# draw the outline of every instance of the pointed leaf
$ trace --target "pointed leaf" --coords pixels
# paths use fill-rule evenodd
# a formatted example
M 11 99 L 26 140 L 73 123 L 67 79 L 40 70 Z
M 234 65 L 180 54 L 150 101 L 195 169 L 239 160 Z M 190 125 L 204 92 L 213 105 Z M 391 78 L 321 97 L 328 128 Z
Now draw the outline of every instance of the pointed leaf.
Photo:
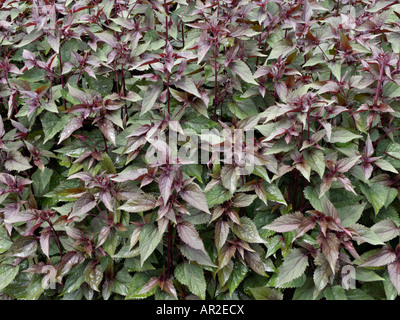
M 387 246 L 384 246 L 380 251 L 370 257 L 362 264 L 359 266 L 366 267 L 375 267 L 387 265 L 391 263 L 396 259 L 396 255 L 394 251 L 391 247 Z
M 251 70 L 248 65 L 244 62 L 240 60 L 238 60 L 233 62 L 228 66 L 232 69 L 232 70 L 242 78 L 245 82 L 257 85 L 259 84 L 254 80 L 254 77 Z
M 59 144 L 64 140 L 71 136 L 72 133 L 82 127 L 83 123 L 83 119 L 82 118 L 75 117 L 71 119 L 70 119 L 67 125 L 66 125 L 61 133 L 58 143 Z
M 277 285 L 278 287 L 288 282 L 300 277 L 305 271 L 308 265 L 308 256 L 301 250 L 297 248 L 292 248 L 288 254 L 285 258 L 280 271 L 278 278 Z
M 179 194 L 185 201 L 194 207 L 200 210 L 211 214 L 208 208 L 206 197 L 201 189 L 198 185 L 194 183 L 190 183 L 181 190 Z
M 96 206 L 96 202 L 95 198 L 93 194 L 89 192 L 88 192 L 84 194 L 74 203 L 74 204 L 72 212 L 69 216 L 69 218 L 82 216 L 91 210 Z
M 186 221 L 183 222 L 178 224 L 177 227 L 178 234 L 182 241 L 191 247 L 195 249 L 200 250 L 206 253 L 203 242 L 193 224 L 190 223 Z
M 143 115 L 152 109 L 156 101 L 160 94 L 162 89 L 160 85 L 154 84 L 152 85 L 151 85 L 149 89 L 145 91 L 145 92 L 142 103 L 142 107 L 140 115 L 141 116 Z
M 298 211 L 293 214 L 286 214 L 276 219 L 270 224 L 263 227 L 263 229 L 274 230 L 272 231 L 279 232 L 287 232 L 295 230 L 299 227 L 302 222 L 304 218 L 303 214 Z
M 162 238 L 162 235 L 155 226 L 154 224 L 150 223 L 143 226 L 140 233 L 139 243 L 140 259 L 141 267 L 147 259 L 153 252 L 156 248 L 160 242 Z
M 187 286 L 190 291 L 195 295 L 199 297 L 204 301 L 206 297 L 206 281 L 204 275 L 203 269 L 199 266 L 192 263 L 185 262 L 180 264 L 175 268 L 175 272 L 174 274 L 177 280 L 181 283 Z

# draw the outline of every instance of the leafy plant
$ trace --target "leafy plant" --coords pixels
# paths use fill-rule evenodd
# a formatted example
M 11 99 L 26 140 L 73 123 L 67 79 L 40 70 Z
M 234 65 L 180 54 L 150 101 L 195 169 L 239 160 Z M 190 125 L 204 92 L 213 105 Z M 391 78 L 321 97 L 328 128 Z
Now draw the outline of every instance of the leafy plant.
M 202 1 L 198 0 L 32 1 L 1 1 L 0 6 L 0 95 L 0 298 L 5 299 L 196 299 L 211 300 L 240 299 L 358 299 L 395 300 L 400 295 L 400 179 L 399 104 L 400 90 L 400 5 L 397 1 L 345 0 Z

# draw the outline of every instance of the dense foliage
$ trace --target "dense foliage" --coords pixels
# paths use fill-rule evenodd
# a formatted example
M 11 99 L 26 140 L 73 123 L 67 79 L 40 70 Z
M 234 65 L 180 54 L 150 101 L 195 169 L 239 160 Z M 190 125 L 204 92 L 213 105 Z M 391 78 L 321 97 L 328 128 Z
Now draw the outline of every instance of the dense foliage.
M 400 174 L 400 120 L 400 5 L 398 0 L 234 0 L 225 1 L 105 0 L 40 0 L 26 1 L 0 0 L 0 299 L 207 299 L 397 299 L 400 292 Z M 250 152 L 253 166 L 250 171 L 237 153 Z M 190 158 L 184 156 L 197 148 L 199 152 Z

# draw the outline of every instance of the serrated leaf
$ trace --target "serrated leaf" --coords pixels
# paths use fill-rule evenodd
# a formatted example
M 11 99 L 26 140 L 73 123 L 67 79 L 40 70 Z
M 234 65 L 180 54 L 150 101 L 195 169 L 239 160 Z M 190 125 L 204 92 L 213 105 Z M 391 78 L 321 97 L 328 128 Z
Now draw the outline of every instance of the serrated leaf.
M 194 225 L 186 221 L 183 222 L 178 224 L 177 227 L 178 234 L 182 241 L 191 247 L 195 249 L 200 250 L 206 253 L 203 242 L 200 237 Z
M 192 263 L 185 262 L 180 264 L 175 268 L 175 272 L 174 274 L 177 280 L 181 283 L 187 286 L 190 291 L 199 297 L 204 301 L 206 297 L 206 283 L 202 267 L 196 265 Z
M 143 98 L 141 111 L 140 116 L 142 116 L 153 108 L 154 105 L 162 90 L 161 86 L 157 84 L 152 84 L 148 90 L 146 90 Z
M 45 143 L 52 138 L 68 124 L 69 118 L 66 116 L 62 116 L 61 118 L 57 117 L 54 113 L 48 112 L 47 112 L 39 119 L 41 120 L 44 134 L 44 139 L 43 143 Z
M 240 76 L 241 79 L 246 82 L 249 83 L 257 85 L 259 84 L 254 80 L 254 77 L 251 70 L 248 65 L 244 62 L 240 60 L 237 60 L 233 62 L 229 65 L 230 69 Z
M 59 144 L 64 140 L 70 137 L 72 134 L 74 132 L 80 128 L 81 128 L 83 124 L 83 119 L 81 118 L 75 117 L 71 119 L 70 119 L 66 126 L 65 125 L 61 133 L 58 143 Z
M 357 204 L 349 206 L 338 208 L 337 209 L 338 215 L 341 221 L 341 226 L 346 227 L 344 228 L 349 227 L 355 224 L 360 218 L 363 212 L 366 205 L 366 203 L 361 203 L 363 204 Z
M 236 261 L 238 262 L 235 262 L 233 270 L 230 277 L 227 282 L 227 283 L 229 290 L 230 295 L 231 297 L 233 293 L 244 279 L 248 272 L 248 267 L 244 264 L 240 262 Z
M 207 203 L 210 208 L 214 207 L 232 198 L 232 196 L 230 192 L 220 185 L 217 185 L 207 192 L 206 193 L 206 197 Z
M 324 155 L 322 151 L 317 149 L 313 149 L 311 150 L 305 150 L 303 153 L 306 162 L 311 168 L 313 170 L 317 172 L 322 179 L 325 170 L 325 166 Z
M 380 239 L 384 242 L 390 241 L 396 237 L 400 236 L 400 229 L 393 221 L 389 219 L 385 219 L 377 223 L 371 227 L 371 230 L 377 234 Z
M 336 263 L 338 259 L 340 246 L 340 241 L 334 233 L 330 232 L 326 234 L 326 236 L 321 232 L 320 232 L 317 238 L 317 242 L 321 247 L 323 253 L 329 264 L 333 273 L 334 271 L 335 273 Z
M 7 170 L 14 171 L 12 170 L 18 171 L 18 172 L 27 170 L 33 167 L 29 164 L 29 160 L 28 158 L 23 156 L 19 151 L 15 150 L 10 150 L 7 155 L 7 159 L 4 164 L 4 165 Z
M 263 227 L 263 229 L 274 230 L 272 231 L 279 232 L 287 232 L 295 230 L 297 230 L 304 218 L 304 217 L 301 212 L 298 211 L 292 214 L 287 214 L 280 217 L 276 219 L 270 224 Z
M 162 238 L 163 234 L 159 232 L 157 227 L 154 224 L 150 223 L 143 226 L 140 233 L 139 244 L 141 266 L 143 266 L 143 264 L 156 248 L 160 242 Z
M 359 266 L 364 267 L 377 267 L 387 265 L 391 263 L 396 259 L 396 255 L 393 249 L 388 246 L 384 246 L 380 251 L 373 255 L 368 258 L 364 263 Z
M 189 93 L 198 97 L 198 98 L 202 98 L 193 80 L 188 77 L 181 77 L 183 78 L 173 84 L 179 88 Z
M 95 198 L 93 194 L 89 192 L 88 192 L 84 194 L 74 203 L 74 204 L 72 212 L 69 216 L 70 218 L 74 217 L 78 217 L 82 216 L 91 210 L 96 206 L 96 202 Z
M 287 206 L 287 204 L 283 195 L 281 191 L 276 185 L 271 183 L 271 184 L 265 181 L 264 180 L 263 185 L 266 191 L 267 197 L 268 200 L 282 204 L 286 206 Z
M 280 286 L 301 276 L 305 271 L 308 265 L 308 256 L 301 250 L 297 248 L 292 248 L 289 252 L 285 258 L 278 276 L 277 286 Z
M 387 267 L 389 276 L 391 281 L 393 285 L 396 289 L 398 293 L 399 296 L 400 294 L 400 261 L 395 261 L 397 262 L 390 263 Z
M 277 289 L 266 287 L 259 287 L 255 288 L 250 288 L 250 290 L 256 301 L 257 300 L 283 300 L 283 293 L 277 290 Z
M 252 220 L 250 218 L 246 217 L 241 217 L 240 220 L 240 225 L 233 223 L 231 225 L 231 229 L 236 236 L 245 241 L 249 243 L 263 243 L 266 241 L 261 238 L 259 234 L 256 226 Z
M 140 293 L 144 285 L 148 282 L 151 277 L 151 276 L 145 273 L 139 272 L 137 272 L 132 278 L 129 287 L 128 291 L 125 298 L 126 300 L 135 299 L 142 299 L 150 296 L 154 294 L 157 287 L 151 288 L 153 289 L 145 293 Z
M 348 300 L 346 293 L 343 287 L 338 285 L 334 285 L 336 286 L 329 287 L 325 289 L 324 294 L 327 300 Z
M 201 265 L 212 267 L 218 267 L 211 260 L 208 254 L 202 251 L 203 250 L 198 250 L 193 248 L 188 245 L 185 244 L 179 247 L 179 248 L 183 256 L 189 260 L 189 261 L 193 261 Z
M 384 281 L 384 279 L 372 270 L 364 268 L 360 267 L 362 268 L 356 268 L 356 280 L 366 282 L 380 281 Z
M 121 206 L 117 209 L 133 213 L 147 211 L 153 209 L 156 205 L 156 200 L 153 195 L 146 193 L 140 193 L 126 202 Z
M 5 288 L 12 282 L 19 272 L 19 266 L 14 266 L 9 264 L 3 263 L 0 266 L 0 292 Z
M 372 205 L 376 214 L 378 214 L 380 210 L 383 206 L 388 207 L 390 204 L 396 197 L 398 193 L 396 189 L 386 187 L 378 183 L 375 183 L 370 185 L 361 185 L 361 189 L 363 193 L 367 198 Z
M 207 202 L 206 197 L 201 189 L 198 185 L 194 183 L 189 183 L 191 184 L 186 185 L 179 193 L 182 198 L 183 199 L 191 205 L 196 208 L 207 213 L 210 213 Z
M 346 143 L 351 141 L 355 139 L 359 139 L 363 137 L 362 136 L 354 133 L 346 129 L 338 127 L 337 127 L 333 129 L 332 132 L 330 139 L 329 138 L 328 142 L 333 143 Z
M 99 291 L 99 286 L 103 278 L 103 271 L 101 267 L 101 265 L 94 265 L 90 262 L 85 269 L 84 272 L 84 279 L 87 284 L 95 291 Z

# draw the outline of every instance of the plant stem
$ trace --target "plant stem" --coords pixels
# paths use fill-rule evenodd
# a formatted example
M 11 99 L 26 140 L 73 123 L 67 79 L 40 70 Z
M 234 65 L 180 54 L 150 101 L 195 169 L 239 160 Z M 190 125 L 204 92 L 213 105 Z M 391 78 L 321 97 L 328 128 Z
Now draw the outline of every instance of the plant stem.
M 50 218 L 46 220 L 48 223 L 54 235 L 54 238 L 59 251 L 61 257 L 63 256 L 61 244 L 59 237 L 54 227 L 54 226 L 51 221 Z
M 167 114 L 164 116 L 168 119 L 170 119 L 170 75 L 168 69 L 166 71 L 166 75 L 167 95 Z M 164 7 L 166 14 L 165 21 L 166 27 L 166 31 L 165 48 L 167 48 L 167 44 L 169 43 L 169 30 L 168 11 L 168 7 L 166 1 L 167 0 L 164 0 Z
M 385 138 L 388 134 L 392 132 L 400 129 L 400 127 L 396 127 L 388 131 L 382 136 L 373 143 L 374 147 L 376 147 L 376 146 L 379 142 L 380 141 Z
M 217 121 L 217 107 L 218 103 L 217 99 L 218 91 L 218 77 L 217 58 L 217 39 L 216 37 L 214 44 L 214 79 L 215 83 L 214 88 L 214 102 L 213 100 L 214 108 L 214 121 Z
M 377 106 L 378 101 L 380 93 L 381 93 L 381 89 L 383 81 L 383 75 L 385 64 L 382 62 L 381 64 L 379 77 L 378 82 L 378 83 L 374 100 L 374 106 Z
M 65 84 L 63 74 L 63 66 L 61 54 L 61 49 L 58 54 L 59 63 L 60 69 L 60 78 L 62 87 L 64 90 Z M 66 101 L 64 97 L 63 96 L 63 100 L 64 110 L 67 110 Z
M 167 245 L 167 273 L 166 275 L 169 279 L 172 271 L 172 262 L 173 264 L 172 255 L 172 237 L 173 239 L 172 230 L 172 225 L 170 221 L 168 226 Z

